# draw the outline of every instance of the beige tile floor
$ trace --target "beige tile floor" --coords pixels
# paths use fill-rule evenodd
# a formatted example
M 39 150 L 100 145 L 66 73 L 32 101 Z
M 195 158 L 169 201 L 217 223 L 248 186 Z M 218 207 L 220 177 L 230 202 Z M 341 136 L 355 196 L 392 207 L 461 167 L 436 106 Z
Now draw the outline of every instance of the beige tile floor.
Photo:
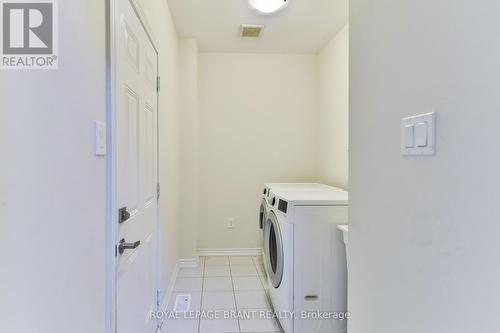
M 219 257 L 201 257 L 199 268 L 185 268 L 180 270 L 167 311 L 174 309 L 177 295 L 191 295 L 190 311 L 200 310 L 204 313 L 213 313 L 217 312 L 223 316 L 224 311 L 234 310 L 243 313 L 258 313 L 271 309 L 267 291 L 267 284 L 261 257 L 241 256 L 229 257 L 221 256 Z M 204 318 L 195 318 L 167 319 L 163 324 L 160 332 L 165 333 L 241 333 L 282 332 L 277 320 L 262 318 L 258 314 L 251 318 L 210 319 Z

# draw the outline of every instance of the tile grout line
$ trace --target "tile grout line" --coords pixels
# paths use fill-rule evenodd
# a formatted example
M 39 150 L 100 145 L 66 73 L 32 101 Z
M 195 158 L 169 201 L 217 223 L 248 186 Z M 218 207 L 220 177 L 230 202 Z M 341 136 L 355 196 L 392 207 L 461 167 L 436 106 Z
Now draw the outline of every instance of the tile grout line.
M 253 256 L 250 256 L 252 263 L 252 265 L 257 273 L 257 278 L 258 278 L 263 291 L 269 304 L 271 305 L 269 296 L 262 279 L 263 278 L 259 273 L 259 269 L 258 271 L 257 267 L 259 264 L 254 260 Z M 260 333 L 279 333 L 281 332 L 271 331 L 263 331 Z M 237 276 L 240 277 L 255 277 L 251 275 L 246 275 L 244 276 Z M 269 309 L 248 309 L 251 310 L 265 310 L 267 311 Z M 240 327 L 240 333 L 242 332 L 241 329 L 241 324 Z M 231 273 L 232 275 L 232 270 Z M 237 310 L 239 309 L 238 307 Z M 238 321 L 239 323 L 239 318 Z
M 201 314 L 203 304 L 204 292 L 204 283 L 205 277 L 206 261 L 206 257 L 204 257 L 203 264 L 202 283 L 202 287 L 200 301 L 200 312 Z M 198 318 L 198 328 L 197 332 L 200 333 L 201 325 L 201 318 Z
M 245 265 L 243 264 L 236 264 L 234 265 L 231 263 L 230 256 L 226 256 L 228 262 L 228 266 L 230 274 L 229 276 L 231 280 L 232 289 L 233 297 L 235 303 L 236 313 L 240 310 L 236 298 L 236 292 L 235 283 L 234 279 L 241 277 L 252 277 L 255 275 L 250 275 L 234 276 L 233 269 L 236 266 Z M 270 301 L 268 293 L 266 290 L 263 278 L 265 276 L 261 276 L 257 267 L 260 263 L 259 263 L 250 255 L 251 261 L 251 265 L 255 270 L 259 279 L 260 284 L 265 294 L 269 305 Z M 200 310 L 203 306 L 203 301 L 205 290 L 205 278 L 207 278 L 206 271 L 207 267 L 207 257 L 204 257 L 204 261 L 202 279 L 202 295 L 200 303 Z M 241 333 L 242 331 L 240 320 L 239 316 L 237 319 L 238 327 L 238 332 L 233 333 Z M 198 326 L 198 333 L 201 333 L 201 319 L 199 319 Z M 281 333 L 278 331 L 265 331 L 264 333 Z M 217 276 L 213 278 L 223 278 Z M 224 265 L 214 265 L 217 266 L 226 266 Z
M 266 295 L 266 298 L 268 298 L 268 301 L 270 301 L 269 297 L 267 297 L 268 293 L 266 289 L 266 285 L 264 284 L 263 279 L 266 276 L 261 276 L 259 271 L 257 267 L 259 265 L 254 258 L 253 256 L 252 259 L 252 260 L 258 275 L 259 279 L 260 282 L 263 288 Z M 265 271 L 264 272 L 265 274 Z
M 264 269 L 264 275 L 262 276 L 259 275 L 259 279 L 263 287 L 266 298 L 270 307 L 271 307 L 271 311 L 275 312 L 274 311 L 274 307 L 272 304 L 269 291 L 266 289 L 266 285 L 264 283 L 264 279 L 268 277 L 267 276 L 265 273 L 265 266 Z M 254 264 L 258 274 L 259 274 L 259 270 L 257 268 L 258 263 L 254 259 L 252 256 L 252 260 Z M 274 320 L 277 321 L 279 326 L 281 326 L 278 320 L 276 318 L 272 320 Z M 265 265 L 265 263 L 262 264 Z
M 231 281 L 234 301 L 235 302 L 236 314 L 238 313 L 238 305 L 236 299 L 235 289 L 233 277 L 231 259 L 230 261 L 230 257 L 228 257 L 230 274 Z M 239 333 L 241 333 L 241 328 L 239 316 L 237 316 L 238 330 Z
M 269 293 L 267 289 L 266 290 L 266 285 L 264 282 L 265 277 L 266 279 L 266 275 L 262 276 L 261 276 L 259 271 L 257 267 L 260 264 L 256 262 L 252 256 L 252 261 L 254 262 L 255 268 L 256 269 L 259 276 L 259 280 L 262 286 L 267 299 L 268 303 L 272 310 L 272 305 Z M 263 269 L 265 270 L 265 268 Z M 263 272 L 265 273 L 265 271 Z

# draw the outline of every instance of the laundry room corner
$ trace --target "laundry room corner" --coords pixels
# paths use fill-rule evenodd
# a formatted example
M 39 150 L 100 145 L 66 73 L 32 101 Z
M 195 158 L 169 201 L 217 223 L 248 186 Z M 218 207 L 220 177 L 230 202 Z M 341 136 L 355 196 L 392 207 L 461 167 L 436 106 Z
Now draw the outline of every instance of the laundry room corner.
M 179 180 L 180 202 L 180 267 L 193 267 L 198 266 L 199 208 L 199 144 L 199 114 L 198 91 L 198 61 L 199 53 L 197 40 L 192 38 L 179 39 L 179 64 L 180 86 L 180 99 L 181 111 L 179 121 L 180 133 L 180 176 Z

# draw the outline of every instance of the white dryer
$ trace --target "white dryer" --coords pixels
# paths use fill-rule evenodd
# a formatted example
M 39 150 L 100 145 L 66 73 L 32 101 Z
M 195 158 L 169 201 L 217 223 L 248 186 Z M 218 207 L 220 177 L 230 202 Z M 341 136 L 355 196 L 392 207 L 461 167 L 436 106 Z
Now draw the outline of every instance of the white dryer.
M 288 191 L 297 190 L 323 190 L 340 191 L 344 191 L 343 189 L 322 184 L 318 183 L 264 183 L 264 188 L 262 194 L 262 198 L 259 213 L 259 226 L 262 231 L 266 217 L 266 216 L 270 209 L 272 203 L 273 197 L 271 194 L 271 190 L 290 190 Z M 263 232 L 262 235 L 262 240 L 261 244 L 263 244 Z
M 274 197 L 275 196 L 271 194 L 272 190 L 290 190 L 288 191 L 297 190 L 319 190 L 340 191 L 344 191 L 343 189 L 322 184 L 316 183 L 264 183 L 264 188 L 262 193 L 262 197 L 261 204 L 259 210 L 259 227 L 261 231 L 260 243 L 262 251 L 263 257 L 265 260 L 264 235 L 264 224 L 267 218 L 267 215 L 274 204 L 273 201 Z M 266 275 L 267 273 L 267 268 L 265 264 Z
M 347 275 L 345 249 L 341 233 L 336 226 L 348 223 L 348 195 L 347 191 L 323 190 L 291 191 L 281 190 L 272 190 L 270 195 L 274 197 L 275 204 L 269 211 L 264 227 L 265 239 L 265 263 L 268 273 L 270 297 L 275 311 L 279 314 L 282 327 L 286 333 L 342 333 L 346 331 L 347 324 L 345 320 L 334 319 L 337 313 L 347 313 Z M 318 314 L 327 315 L 332 319 L 319 319 Z

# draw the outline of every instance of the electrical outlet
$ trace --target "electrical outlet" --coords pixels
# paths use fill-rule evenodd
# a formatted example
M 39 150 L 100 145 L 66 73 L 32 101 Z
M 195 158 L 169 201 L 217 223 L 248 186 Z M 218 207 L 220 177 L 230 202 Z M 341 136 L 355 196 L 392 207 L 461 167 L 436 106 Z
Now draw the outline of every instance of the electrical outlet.
M 227 224 L 228 229 L 232 230 L 233 229 L 235 228 L 235 220 L 234 218 L 230 218 L 228 221 L 228 226 Z

